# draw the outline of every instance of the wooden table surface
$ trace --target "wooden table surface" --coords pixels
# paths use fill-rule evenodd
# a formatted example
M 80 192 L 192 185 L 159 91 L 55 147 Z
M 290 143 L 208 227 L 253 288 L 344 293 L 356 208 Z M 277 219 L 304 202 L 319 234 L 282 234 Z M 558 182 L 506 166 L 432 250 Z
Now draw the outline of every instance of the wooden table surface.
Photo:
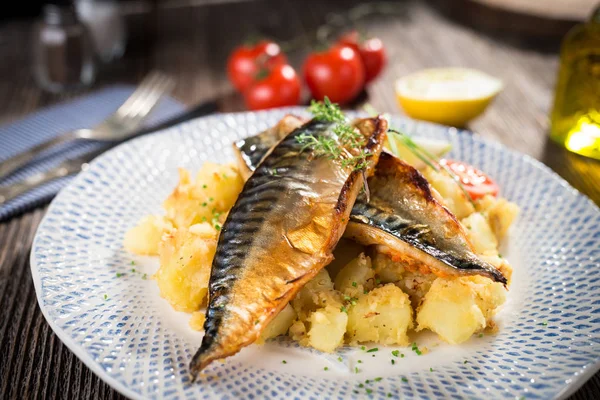
M 557 52 L 539 51 L 517 38 L 490 37 L 447 19 L 430 5 L 422 2 L 398 2 L 398 16 L 370 20 L 365 24 L 369 31 L 380 36 L 389 50 L 389 65 L 381 77 L 369 88 L 367 101 L 382 112 L 400 113 L 394 98 L 393 83 L 395 78 L 425 67 L 458 66 L 478 68 L 504 80 L 506 87 L 485 115 L 473 122 L 470 128 L 485 137 L 494 139 L 544 162 L 579 190 L 600 205 L 600 164 L 568 153 L 547 141 L 548 117 L 558 65 Z M 306 38 L 322 23 L 328 13 L 335 10 L 335 4 L 348 8 L 348 1 L 327 5 L 311 0 L 306 2 L 278 1 L 234 3 L 192 8 L 175 8 L 147 14 L 129 16 L 131 39 L 126 57 L 113 65 L 104 67 L 93 90 L 112 83 L 137 83 L 145 73 L 154 68 L 162 69 L 177 78 L 178 83 L 173 96 L 188 105 L 216 98 L 223 111 L 242 110 L 242 102 L 232 91 L 223 70 L 228 52 L 257 27 L 279 39 Z M 45 321 L 37 304 L 29 266 L 30 243 L 46 208 L 39 208 L 0 225 L 0 398 L 28 399 L 33 398 L 123 398 L 93 374 L 60 341 Z M 39 91 L 30 76 L 29 33 L 32 21 L 18 21 L 0 26 L 0 123 L 16 120 L 35 110 L 80 94 L 52 95 Z M 600 375 L 597 374 L 574 395 L 574 399 L 600 399 Z M 298 68 L 304 53 L 299 52 L 289 57 Z

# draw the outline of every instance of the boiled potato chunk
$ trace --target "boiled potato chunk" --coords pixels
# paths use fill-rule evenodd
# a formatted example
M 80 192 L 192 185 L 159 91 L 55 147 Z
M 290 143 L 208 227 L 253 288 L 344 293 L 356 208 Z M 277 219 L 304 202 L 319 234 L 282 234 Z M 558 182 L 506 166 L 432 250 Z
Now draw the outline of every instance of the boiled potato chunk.
M 510 227 L 518 215 L 519 213 L 519 208 L 515 203 L 509 202 L 505 199 L 499 199 L 488 211 L 488 220 L 491 227 L 498 240 L 502 240 L 506 235 Z
M 292 306 L 301 319 L 307 318 L 308 314 L 316 309 L 327 305 L 327 301 L 338 301 L 334 297 L 341 296 L 333 291 L 333 283 L 326 269 L 322 269 L 314 278 L 307 282 L 301 290 L 297 293 L 295 298 L 291 302 Z
M 497 255 L 498 242 L 486 218 L 481 213 L 475 212 L 468 217 L 463 219 L 461 222 L 466 229 L 467 236 L 471 242 L 476 253 L 482 255 Z
M 476 276 L 475 277 L 445 278 L 437 278 L 433 283 L 417 312 L 417 330 L 428 329 L 436 333 L 445 341 L 451 344 L 458 344 L 466 341 L 476 332 L 484 329 L 499 306 L 505 302 L 506 294 L 502 284 L 493 282 L 488 278 Z
M 164 235 L 159 247 L 160 267 L 153 277 L 157 282 L 161 296 L 167 300 L 176 311 L 196 312 L 203 304 L 207 295 L 210 271 L 217 244 L 217 231 L 210 225 L 205 223 L 192 226 L 188 229 L 178 229 Z
M 243 187 L 243 180 L 235 165 L 223 165 L 206 162 L 199 171 L 195 180 L 191 178 L 190 172 L 182 168 L 179 169 L 180 178 L 177 186 L 163 204 L 167 216 L 177 228 L 186 228 L 196 223 L 207 222 L 211 223 L 215 220 L 219 220 L 220 216 L 232 207 Z
M 373 342 L 388 345 L 409 345 L 409 340 L 407 334 L 407 330 L 413 327 L 412 316 L 413 312 L 408 295 L 393 284 L 388 284 L 382 287 L 377 288 L 365 295 L 360 296 L 356 304 L 348 310 L 348 324 L 347 335 L 349 343 L 353 344 L 361 342 Z
M 189 323 L 190 327 L 194 330 L 199 331 L 203 331 L 203 329 L 205 321 L 205 312 L 201 311 L 196 311 L 192 313 Z
M 335 279 L 335 289 L 343 293 L 348 296 L 357 296 L 365 291 L 365 289 L 372 289 L 375 281 L 374 277 L 375 275 L 371 263 L 371 259 L 362 252 L 358 257 L 354 259 L 341 269 Z
M 334 305 L 330 304 L 313 312 L 308 319 L 310 327 L 307 333 L 308 345 L 318 350 L 325 352 L 333 352 L 337 347 L 342 346 L 348 322 L 348 315 L 341 311 L 341 302 Z
M 435 190 L 443 197 L 445 206 L 456 215 L 458 219 L 464 218 L 471 214 L 475 209 L 461 188 L 451 176 L 443 172 L 437 172 L 430 168 L 426 168 L 423 172 L 423 174 Z
M 256 342 L 260 344 L 263 343 L 267 340 L 282 335 L 286 334 L 288 330 L 296 318 L 296 313 L 291 305 L 287 304 L 282 310 L 265 328 Z
M 132 253 L 140 255 L 158 255 L 158 249 L 163 233 L 168 232 L 173 229 L 173 226 L 167 218 L 155 215 L 150 215 L 141 219 L 138 225 L 128 230 L 125 235 L 124 240 L 124 246 L 126 250 Z

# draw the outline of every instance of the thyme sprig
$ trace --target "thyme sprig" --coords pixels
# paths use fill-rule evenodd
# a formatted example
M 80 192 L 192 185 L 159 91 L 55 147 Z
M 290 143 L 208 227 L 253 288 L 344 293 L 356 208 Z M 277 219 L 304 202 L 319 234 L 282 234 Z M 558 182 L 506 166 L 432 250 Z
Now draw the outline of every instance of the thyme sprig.
M 363 148 L 366 143 L 366 139 L 356 128 L 349 125 L 346 117 L 338 105 L 330 101 L 326 96 L 323 101 L 318 101 L 312 100 L 309 110 L 312 114 L 314 118 L 318 120 L 337 123 L 333 129 L 334 137 L 320 136 L 316 137 L 306 133 L 299 135 L 296 139 L 302 146 L 301 151 L 311 149 L 317 157 L 326 157 L 330 159 L 339 161 L 343 167 L 351 167 L 356 170 L 364 169 L 367 165 L 367 159 L 372 154 Z M 358 154 L 353 154 L 350 150 L 358 150 Z

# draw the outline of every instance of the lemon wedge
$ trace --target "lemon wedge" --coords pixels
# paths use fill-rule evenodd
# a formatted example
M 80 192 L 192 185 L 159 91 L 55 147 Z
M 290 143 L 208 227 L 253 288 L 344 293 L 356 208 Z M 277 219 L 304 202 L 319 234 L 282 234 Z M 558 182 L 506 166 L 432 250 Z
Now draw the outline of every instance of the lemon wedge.
M 388 150 L 399 158 L 411 165 L 417 169 L 423 169 L 427 164 L 413 152 L 397 135 L 390 133 L 387 137 L 386 141 L 384 145 Z M 452 146 L 447 141 L 418 137 L 411 138 L 412 142 L 424 150 L 429 154 L 434 157 L 436 161 L 438 160 L 451 150 Z
M 437 68 L 423 70 L 398 79 L 395 88 L 397 100 L 401 108 L 412 118 L 460 127 L 482 114 L 491 102 L 503 88 L 503 83 L 498 79 L 477 70 L 465 68 Z

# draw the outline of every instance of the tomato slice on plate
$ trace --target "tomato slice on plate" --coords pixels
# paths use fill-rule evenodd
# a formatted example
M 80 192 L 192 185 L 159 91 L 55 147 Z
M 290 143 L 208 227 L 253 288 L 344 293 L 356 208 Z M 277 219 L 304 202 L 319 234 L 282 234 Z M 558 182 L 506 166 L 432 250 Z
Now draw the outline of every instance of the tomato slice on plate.
M 440 160 L 440 164 L 444 165 L 458 176 L 465 189 L 472 199 L 476 200 L 483 197 L 488 194 L 493 196 L 497 196 L 499 191 L 498 185 L 487 175 L 483 172 L 468 164 L 460 161 L 445 159 Z

